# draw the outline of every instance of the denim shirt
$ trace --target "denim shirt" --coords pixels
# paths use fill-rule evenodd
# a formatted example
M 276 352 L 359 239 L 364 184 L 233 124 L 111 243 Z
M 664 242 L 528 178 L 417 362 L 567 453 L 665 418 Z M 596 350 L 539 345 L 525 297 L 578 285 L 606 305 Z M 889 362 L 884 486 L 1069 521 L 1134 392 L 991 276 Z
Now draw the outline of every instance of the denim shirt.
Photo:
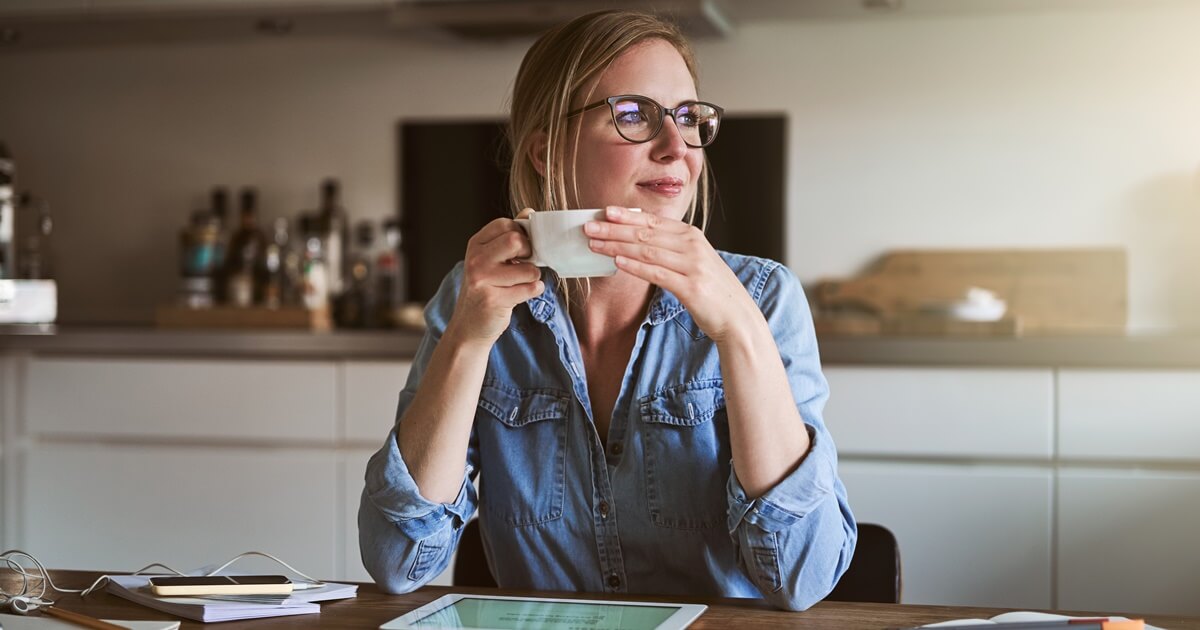
M 605 449 L 594 426 L 579 344 L 572 324 L 547 273 L 547 291 L 514 309 L 511 323 L 492 348 L 478 400 L 461 489 L 453 503 L 433 503 L 422 497 L 397 447 L 395 429 L 368 464 L 359 517 L 360 546 L 364 564 L 383 590 L 409 593 L 446 569 L 465 523 L 478 509 L 483 542 L 493 575 L 501 587 L 518 589 L 764 598 L 776 607 L 801 611 L 827 596 L 849 564 L 858 533 L 837 468 L 836 448 L 821 418 L 829 390 L 821 371 L 809 307 L 798 279 L 779 262 L 720 252 L 764 314 L 778 347 L 798 410 L 811 439 L 811 450 L 795 470 L 759 498 L 748 498 L 732 469 L 729 423 L 717 348 L 672 293 L 657 288 L 637 336 L 612 415 Z M 447 277 L 424 313 L 428 328 L 399 401 L 397 421 L 412 402 L 433 351 L 450 318 L 462 278 L 461 262 Z

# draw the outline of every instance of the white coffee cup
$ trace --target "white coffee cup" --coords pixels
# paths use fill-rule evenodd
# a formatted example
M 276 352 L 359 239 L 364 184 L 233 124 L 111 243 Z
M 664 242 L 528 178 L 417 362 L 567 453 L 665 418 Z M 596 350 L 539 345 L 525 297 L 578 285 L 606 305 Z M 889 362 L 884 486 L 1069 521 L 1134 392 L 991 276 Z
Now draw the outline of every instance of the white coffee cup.
M 532 243 L 533 255 L 528 261 L 540 267 L 550 267 L 562 278 L 613 276 L 617 270 L 613 257 L 591 251 L 589 244 L 590 238 L 583 232 L 583 226 L 590 221 L 605 221 L 604 209 L 580 209 L 535 212 L 525 218 L 515 220 L 525 230 Z M 641 209 L 629 209 L 636 212 Z

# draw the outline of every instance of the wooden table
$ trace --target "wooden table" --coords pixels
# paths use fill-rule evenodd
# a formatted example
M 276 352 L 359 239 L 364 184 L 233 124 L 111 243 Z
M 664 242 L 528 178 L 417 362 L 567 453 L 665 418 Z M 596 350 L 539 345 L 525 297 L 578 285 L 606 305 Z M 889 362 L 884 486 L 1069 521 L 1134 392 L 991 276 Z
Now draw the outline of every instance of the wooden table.
M 690 627 L 698 630 L 711 629 L 796 628 L 809 629 L 824 628 L 844 630 L 907 627 L 951 619 L 991 617 L 1009 609 L 962 607 L 823 602 L 802 613 L 778 611 L 757 600 L 739 599 L 629 596 L 622 599 L 707 604 L 710 608 Z M 484 595 L 529 595 L 603 600 L 606 596 L 589 594 L 532 592 L 499 589 L 427 587 L 406 595 L 383 594 L 372 584 L 362 584 L 356 598 L 321 604 L 321 614 L 315 614 L 206 624 L 184 620 L 183 628 L 219 630 L 264 630 L 270 628 L 377 628 L 382 624 L 452 591 Z M 91 594 L 85 600 L 76 595 L 58 596 L 59 607 L 101 618 L 167 620 L 173 617 L 106 593 Z M 1145 615 L 1146 622 L 1171 630 L 1200 630 L 1200 619 L 1160 615 Z M 77 571 L 52 571 L 52 577 L 63 588 L 83 588 L 91 583 L 100 573 Z M 11 572 L 0 571 L 0 583 L 6 591 L 12 592 L 17 582 Z M 1136 618 L 1144 615 L 1124 614 Z

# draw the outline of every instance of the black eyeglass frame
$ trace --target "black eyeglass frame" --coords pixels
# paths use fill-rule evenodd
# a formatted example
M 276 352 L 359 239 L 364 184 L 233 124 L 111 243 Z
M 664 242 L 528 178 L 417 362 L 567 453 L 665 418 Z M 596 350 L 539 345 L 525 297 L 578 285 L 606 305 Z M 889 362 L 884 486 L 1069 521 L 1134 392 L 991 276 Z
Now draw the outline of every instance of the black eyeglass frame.
M 717 114 L 717 122 L 716 129 L 706 144 L 694 145 L 684 140 L 685 144 L 692 148 L 703 148 L 712 144 L 719 132 L 724 112 L 723 108 L 712 103 L 698 100 L 684 102 L 673 108 L 667 108 L 653 99 L 645 96 L 633 94 L 611 96 L 569 112 L 564 116 L 569 118 L 586 112 L 607 104 L 610 110 L 610 117 L 617 132 L 624 140 L 636 144 L 648 142 L 654 139 L 661 131 L 666 117 L 670 116 L 677 126 L 676 112 L 680 109 L 695 105 L 703 105 L 713 108 Z M 660 109 L 661 114 L 658 120 L 657 127 L 648 137 L 642 140 L 634 140 L 625 136 L 617 122 L 615 106 L 617 102 L 627 99 L 639 99 L 651 102 Z

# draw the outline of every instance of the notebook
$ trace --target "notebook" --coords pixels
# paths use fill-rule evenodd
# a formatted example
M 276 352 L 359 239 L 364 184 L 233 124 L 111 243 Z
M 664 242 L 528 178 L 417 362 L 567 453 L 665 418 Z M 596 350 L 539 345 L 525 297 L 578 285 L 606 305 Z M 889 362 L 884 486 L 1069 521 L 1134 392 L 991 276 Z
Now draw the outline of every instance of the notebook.
M 296 591 L 286 596 L 162 597 L 155 596 L 149 589 L 148 585 L 150 576 L 109 576 L 108 592 L 142 605 L 174 615 L 203 622 L 211 622 L 319 613 L 321 606 L 316 602 L 353 597 L 357 595 L 357 586 L 337 583 L 326 583 L 324 587 Z

